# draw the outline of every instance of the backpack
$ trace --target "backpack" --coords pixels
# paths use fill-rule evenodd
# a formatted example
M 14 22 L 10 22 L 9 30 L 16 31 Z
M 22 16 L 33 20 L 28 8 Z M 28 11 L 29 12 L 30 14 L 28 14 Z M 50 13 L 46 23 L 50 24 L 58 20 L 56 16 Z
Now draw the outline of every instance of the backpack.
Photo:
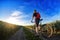
M 40 14 L 38 12 L 36 15 L 36 19 L 40 19 Z

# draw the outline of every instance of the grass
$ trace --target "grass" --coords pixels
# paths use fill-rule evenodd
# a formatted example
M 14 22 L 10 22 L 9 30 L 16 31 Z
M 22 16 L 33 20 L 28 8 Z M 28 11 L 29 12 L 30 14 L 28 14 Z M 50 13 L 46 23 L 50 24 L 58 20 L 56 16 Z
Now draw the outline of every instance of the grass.
M 39 38 L 35 37 L 33 33 L 30 32 L 28 28 L 24 27 L 24 29 L 25 35 L 27 40 L 42 40 Z
M 0 40 L 8 40 L 9 36 L 10 38 L 15 32 L 16 34 L 16 30 L 17 32 L 20 28 L 20 26 L 11 24 L 4 22 L 0 21 Z
M 4 22 L 0 21 L 0 40 L 6 40 L 15 33 L 17 33 L 15 32 L 19 30 L 21 26 L 11 24 Z M 26 35 L 26 39 L 29 40 L 42 40 L 39 38 L 37 39 L 34 35 L 34 34 L 29 31 L 32 30 L 33 26 L 26 26 L 25 28 L 24 26 L 24 31 Z M 56 33 L 59 34 L 60 34 L 60 21 L 55 22 L 57 23 L 50 23 L 52 26 L 52 27 L 56 27 L 57 31 L 59 28 L 59 32 Z M 52 25 L 54 24 L 54 26 Z
M 27 40 L 41 40 L 41 39 L 36 39 L 36 38 L 33 33 L 30 32 L 30 30 L 32 30 L 33 29 L 33 26 L 26 26 L 26 27 L 24 27 L 24 31 L 26 35 Z M 56 22 L 48 23 L 48 25 L 50 25 L 52 27 L 54 32 L 56 31 L 56 33 L 53 33 L 53 35 L 55 34 L 55 35 L 58 35 L 59 34 L 60 35 L 60 21 L 56 21 Z M 48 26 L 44 24 L 42 26 Z M 57 29 L 54 31 L 54 29 Z M 57 30 L 58 30 L 58 31 Z

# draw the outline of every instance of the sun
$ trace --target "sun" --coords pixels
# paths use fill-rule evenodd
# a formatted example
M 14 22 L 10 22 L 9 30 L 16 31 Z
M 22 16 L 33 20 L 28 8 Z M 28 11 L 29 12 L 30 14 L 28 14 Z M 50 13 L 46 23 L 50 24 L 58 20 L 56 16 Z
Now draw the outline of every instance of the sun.
M 9 23 L 16 24 L 18 25 L 18 20 L 15 18 L 11 18 L 11 17 L 5 20 L 5 21 Z

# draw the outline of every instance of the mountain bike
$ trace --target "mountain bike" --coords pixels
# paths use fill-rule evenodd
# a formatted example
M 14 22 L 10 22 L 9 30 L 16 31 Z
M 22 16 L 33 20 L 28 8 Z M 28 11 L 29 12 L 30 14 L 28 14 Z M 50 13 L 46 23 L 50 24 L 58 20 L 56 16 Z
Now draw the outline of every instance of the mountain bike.
M 40 19 L 39 25 L 40 29 L 41 30 L 37 32 L 43 36 L 47 37 L 51 37 L 53 33 L 53 29 L 50 24 L 42 24 L 42 22 L 40 22 L 44 19 Z M 35 26 L 36 28 L 35 24 L 34 25 L 32 28 L 32 29 L 35 33 Z M 34 22 L 33 22 L 32 23 L 36 23 Z

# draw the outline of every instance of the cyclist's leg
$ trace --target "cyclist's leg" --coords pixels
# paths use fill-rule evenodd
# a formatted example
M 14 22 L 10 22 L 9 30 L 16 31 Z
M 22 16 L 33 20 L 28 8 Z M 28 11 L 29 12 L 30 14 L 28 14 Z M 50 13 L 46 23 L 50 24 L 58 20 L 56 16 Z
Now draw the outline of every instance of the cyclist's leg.
M 35 20 L 36 24 L 35 22 L 36 26 L 36 32 L 38 35 L 38 30 L 39 20 L 37 19 Z
M 40 18 L 39 20 L 38 18 L 37 23 L 38 30 L 40 30 L 40 25 L 39 24 Z
M 41 27 L 42 26 L 38 25 L 38 29 L 40 32 Z
M 38 29 L 37 24 L 34 25 L 36 25 L 36 29 L 35 30 L 37 35 L 38 33 Z

